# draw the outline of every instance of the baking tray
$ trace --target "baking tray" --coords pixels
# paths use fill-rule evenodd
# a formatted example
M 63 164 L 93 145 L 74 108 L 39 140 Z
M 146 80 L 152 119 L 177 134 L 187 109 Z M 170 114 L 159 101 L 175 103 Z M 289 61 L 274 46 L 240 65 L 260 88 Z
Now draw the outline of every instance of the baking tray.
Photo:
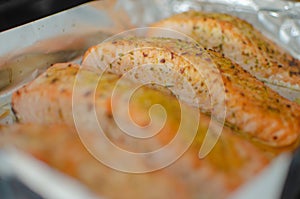
M 270 0 L 261 1 L 251 0 L 240 1 L 218 0 L 155 0 L 151 1 L 143 0 L 138 1 L 124 0 L 104 1 L 94 1 L 45 18 L 4 32 L 0 33 L 0 75 L 0 124 L 9 124 L 15 121 L 14 116 L 10 109 L 10 99 L 12 92 L 34 78 L 52 64 L 59 62 L 72 61 L 79 63 L 83 53 L 88 47 L 96 44 L 113 35 L 135 27 L 145 27 L 151 23 L 174 14 L 192 9 L 228 13 L 235 15 L 248 21 L 265 34 L 296 57 L 300 59 L 300 4 L 291 2 Z M 0 168 L 0 174 L 6 173 L 15 174 L 25 184 L 44 197 L 51 198 L 66 198 L 76 191 L 78 198 L 94 198 L 93 194 L 72 179 L 52 169 L 21 152 L 11 150 L 0 154 L 0 162 L 6 162 L 6 168 L 11 167 L 8 172 L 5 168 Z M 270 85 L 286 97 L 297 101 L 300 97 L 300 92 Z M 27 179 L 33 179 L 31 175 L 37 168 L 45 176 L 40 176 L 43 182 Z M 66 188 L 53 195 L 53 191 L 42 189 L 46 184 L 55 190 L 61 187 Z M 18 166 L 10 166 L 21 164 L 21 160 L 27 167 L 26 175 Z M 271 190 L 277 197 L 280 191 L 279 185 Z M 53 187 L 48 184 L 59 181 L 59 186 Z

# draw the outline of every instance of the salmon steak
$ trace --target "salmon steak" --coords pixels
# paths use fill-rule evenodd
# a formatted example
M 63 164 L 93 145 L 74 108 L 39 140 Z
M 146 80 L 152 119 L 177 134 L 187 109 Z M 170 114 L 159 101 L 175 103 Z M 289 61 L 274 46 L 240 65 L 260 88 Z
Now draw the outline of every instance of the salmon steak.
M 247 22 L 237 17 L 226 14 L 218 13 L 210 13 L 194 11 L 187 11 L 189 12 L 180 13 L 152 24 L 151 27 L 162 27 L 178 31 L 187 35 L 194 39 L 206 48 L 213 49 L 223 54 L 241 66 L 259 79 L 269 83 L 294 89 L 300 90 L 300 61 L 292 56 L 285 50 L 269 39 Z
M 96 71 L 108 71 L 116 74 L 123 75 L 136 82 L 145 83 L 153 81 L 165 86 L 166 87 L 170 86 L 164 82 L 173 81 L 171 87 L 180 90 L 178 98 L 188 103 L 198 107 L 205 113 L 215 113 L 211 114 L 218 119 L 222 118 L 223 114 L 222 110 L 226 109 L 225 121 L 229 126 L 253 139 L 270 146 L 280 147 L 289 145 L 294 143 L 298 140 L 300 131 L 300 110 L 299 105 L 281 96 L 246 71 L 239 65 L 226 58 L 220 54 L 212 50 L 207 50 L 196 43 L 179 39 L 169 38 L 152 38 L 129 37 L 105 42 L 90 48 L 86 53 L 82 62 L 83 67 L 94 69 Z M 193 89 L 195 95 L 192 95 L 193 92 L 183 92 L 187 88 L 182 84 L 185 79 Z M 149 65 L 150 69 L 145 71 L 145 67 Z M 177 76 L 169 71 L 173 71 Z M 152 78 L 148 82 L 149 76 Z

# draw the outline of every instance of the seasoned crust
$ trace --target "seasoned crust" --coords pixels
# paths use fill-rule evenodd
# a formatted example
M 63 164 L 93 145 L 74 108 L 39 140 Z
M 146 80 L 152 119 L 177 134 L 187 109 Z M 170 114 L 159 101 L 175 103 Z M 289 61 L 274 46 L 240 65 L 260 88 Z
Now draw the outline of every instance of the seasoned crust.
M 297 141 L 300 133 L 300 110 L 299 105 L 284 98 L 266 86 L 241 67 L 213 50 L 207 50 L 199 45 L 178 39 L 164 38 L 127 38 L 103 43 L 93 47 L 88 50 L 83 59 L 82 65 L 100 71 L 105 69 L 116 74 L 125 74 L 134 67 L 149 64 L 160 64 L 166 68 L 170 67 L 179 73 L 190 82 L 196 92 L 196 96 L 200 103 L 196 104 L 190 99 L 191 95 L 179 96 L 179 98 L 184 99 L 189 103 L 199 106 L 202 111 L 207 112 L 211 112 L 210 99 L 209 92 L 213 92 L 217 99 L 222 99 L 222 86 L 224 86 L 226 110 L 226 122 L 234 128 L 265 144 L 272 146 L 284 146 L 289 145 Z M 158 76 L 162 71 L 153 67 L 154 75 Z M 207 85 L 207 81 L 213 82 L 214 87 L 208 89 Z M 142 83 L 145 78 L 131 79 Z M 171 79 L 174 77 L 164 74 L 165 79 Z M 211 103 L 213 104 L 222 103 L 217 100 Z M 178 88 L 182 85 L 178 83 L 174 88 Z M 222 77 L 222 81 L 218 80 Z
M 207 48 L 213 49 L 221 53 L 228 57 L 239 64 L 253 75 L 262 80 L 273 84 L 285 86 L 295 89 L 300 90 L 300 62 L 298 59 L 294 58 L 287 52 L 262 34 L 247 22 L 234 16 L 220 13 L 209 13 L 193 11 L 189 11 L 175 15 L 152 24 L 153 27 L 159 27 L 170 28 L 186 34 L 194 39 Z

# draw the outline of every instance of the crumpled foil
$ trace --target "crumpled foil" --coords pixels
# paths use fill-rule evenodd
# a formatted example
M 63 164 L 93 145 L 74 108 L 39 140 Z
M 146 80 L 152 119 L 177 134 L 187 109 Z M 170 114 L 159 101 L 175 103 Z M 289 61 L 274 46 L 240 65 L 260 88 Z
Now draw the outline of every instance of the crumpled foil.
M 145 26 L 150 23 L 169 16 L 173 14 L 191 10 L 200 10 L 210 12 L 218 12 L 232 14 L 248 21 L 270 38 L 282 46 L 294 56 L 300 59 L 300 2 L 283 1 L 275 0 L 197 0 L 153 0 L 155 1 L 141 0 L 137 1 L 133 0 L 119 0 L 116 5 L 116 9 L 121 7 L 127 11 L 133 25 L 140 27 Z

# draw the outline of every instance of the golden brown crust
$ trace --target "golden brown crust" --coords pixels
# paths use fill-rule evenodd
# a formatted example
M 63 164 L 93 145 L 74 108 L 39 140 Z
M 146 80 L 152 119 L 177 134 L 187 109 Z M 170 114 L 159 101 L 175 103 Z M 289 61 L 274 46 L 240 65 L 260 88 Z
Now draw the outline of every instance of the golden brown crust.
M 223 54 L 239 64 L 252 74 L 260 79 L 274 84 L 281 85 L 297 89 L 300 90 L 300 61 L 294 58 L 284 50 L 259 32 L 251 25 L 245 21 L 236 17 L 227 14 L 215 13 L 208 13 L 194 11 L 190 11 L 178 14 L 155 23 L 151 26 L 170 28 L 184 33 L 196 40 L 205 47 L 213 49 Z
M 83 59 L 83 65 L 100 70 L 104 70 L 103 66 L 108 66 L 107 70 L 117 74 L 124 74 L 135 66 L 142 66 L 146 64 L 160 64 L 173 70 L 181 74 L 185 79 L 189 81 L 194 88 L 197 94 L 197 98 L 200 102 L 200 107 L 202 111 L 211 112 L 210 101 L 208 93 L 213 92 L 217 97 L 217 99 L 222 99 L 221 85 L 208 89 L 206 81 L 209 81 L 216 85 L 220 83 L 218 78 L 222 78 L 224 85 L 224 91 L 226 95 L 226 122 L 237 130 L 247 134 L 261 142 L 273 146 L 284 146 L 289 145 L 297 141 L 300 133 L 300 109 L 299 105 L 284 98 L 266 86 L 238 65 L 218 53 L 211 50 L 206 50 L 195 44 L 177 39 L 159 38 L 127 38 L 124 39 L 103 43 L 93 47 L 86 53 Z M 143 82 L 144 77 L 136 79 L 134 76 L 133 80 Z M 157 70 L 156 74 L 160 74 L 160 70 L 154 66 L 153 71 Z M 164 78 L 172 78 L 174 77 L 166 74 Z M 181 84 L 174 85 L 175 88 L 182 86 Z M 190 94 L 182 97 L 188 99 Z M 218 104 L 218 101 L 213 101 L 212 104 Z

